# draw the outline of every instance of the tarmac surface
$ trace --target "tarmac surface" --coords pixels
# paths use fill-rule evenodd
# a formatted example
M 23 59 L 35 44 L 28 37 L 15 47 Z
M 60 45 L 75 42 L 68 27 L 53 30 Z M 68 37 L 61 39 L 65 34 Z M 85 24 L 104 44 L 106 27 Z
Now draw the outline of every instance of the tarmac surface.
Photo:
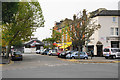
M 9 64 L 3 65 L 2 68 L 2 77 L 5 78 L 118 78 L 118 72 L 119 68 L 117 67 L 119 66 L 118 63 L 115 62 L 115 63 L 84 63 L 79 62 L 81 61 L 118 61 L 118 59 L 107 60 L 103 57 L 96 57 L 91 60 L 90 58 L 87 60 L 77 60 L 78 62 L 76 62 L 76 60 L 72 59 L 74 60 L 68 59 L 62 59 L 58 58 L 55 56 L 49 56 L 37 54 L 24 54 L 23 57 L 23 61 L 13 61 Z

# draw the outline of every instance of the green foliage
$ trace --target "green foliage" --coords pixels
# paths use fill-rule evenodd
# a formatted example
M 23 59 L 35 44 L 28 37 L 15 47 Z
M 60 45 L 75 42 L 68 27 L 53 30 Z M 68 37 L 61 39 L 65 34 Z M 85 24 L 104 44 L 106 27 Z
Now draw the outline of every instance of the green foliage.
M 54 40 L 54 42 L 58 42 L 56 41 L 60 42 L 61 40 L 62 33 L 59 32 L 55 30 L 53 30 L 52 40 Z
M 54 49 L 55 47 L 56 46 L 52 44 L 57 40 L 54 38 L 48 38 L 41 40 L 44 42 L 45 41 L 51 45 L 44 46 L 44 48 L 49 48 Z
M 2 22 L 5 23 L 10 23 L 14 21 L 15 19 L 15 17 L 13 15 L 17 13 L 18 9 L 18 3 L 20 2 L 2 2 Z
M 14 12 L 9 12 L 9 14 L 12 14 L 10 18 L 11 19 L 5 19 L 4 23 L 5 23 L 2 27 L 2 31 L 3 35 L 2 33 L 3 40 L 8 44 L 5 44 L 9 46 L 7 47 L 11 47 L 10 46 L 19 41 L 28 41 L 33 34 L 31 33 L 35 32 L 38 27 L 43 27 L 44 25 L 44 17 L 43 17 L 41 8 L 39 2 L 19 2 L 15 4 L 19 5 L 17 6 L 19 7 L 13 6 L 14 7 L 9 10 L 7 11 L 11 11 L 11 9 L 13 10 L 12 11 Z M 13 9 L 14 9 L 15 8 L 18 8 L 17 9 L 17 13 L 15 9 L 15 12 Z M 5 18 L 9 16 L 5 15 L 4 15 Z M 7 4 L 4 4 L 4 6 L 7 6 Z M 7 48 L 9 49 L 11 48 L 9 48 Z
M 3 31 L 3 38 L 7 41 L 12 43 L 14 40 L 14 42 L 19 40 L 28 41 L 29 39 L 29 38 L 36 29 L 38 27 L 43 27 L 44 25 L 44 19 L 42 13 L 42 11 L 38 2 L 19 2 L 18 10 L 16 14 L 15 13 L 13 17 L 15 17 L 15 22 L 13 21 L 14 22 L 4 24 Z
M 23 46 L 23 45 L 22 41 L 18 41 L 13 44 L 13 45 L 15 48 L 19 48 Z

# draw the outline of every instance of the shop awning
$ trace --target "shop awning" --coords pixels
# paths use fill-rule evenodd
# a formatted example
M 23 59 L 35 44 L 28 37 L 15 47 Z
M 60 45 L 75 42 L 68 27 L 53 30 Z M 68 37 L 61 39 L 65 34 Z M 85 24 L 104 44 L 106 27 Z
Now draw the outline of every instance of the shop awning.
M 72 46 L 72 42 L 65 42 L 67 43 L 63 43 L 61 47 L 58 48 L 63 49 L 64 49 L 70 46 L 71 44 Z

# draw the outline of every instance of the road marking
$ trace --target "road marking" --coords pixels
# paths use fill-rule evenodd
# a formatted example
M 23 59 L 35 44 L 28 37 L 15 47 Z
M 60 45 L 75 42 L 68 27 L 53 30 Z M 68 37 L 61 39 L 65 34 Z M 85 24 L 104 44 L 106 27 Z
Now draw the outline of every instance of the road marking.
M 3 66 L 3 64 L 0 64 L 0 66 Z
M 116 63 L 120 63 L 120 61 L 113 61 Z

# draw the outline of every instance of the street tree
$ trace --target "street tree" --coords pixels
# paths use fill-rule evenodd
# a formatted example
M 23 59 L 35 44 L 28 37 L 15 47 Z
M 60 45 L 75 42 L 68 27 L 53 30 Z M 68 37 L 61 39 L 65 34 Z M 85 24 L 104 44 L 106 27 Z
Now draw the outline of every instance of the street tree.
M 90 18 L 86 12 L 85 8 L 82 12 L 83 13 L 81 13 L 78 15 L 74 15 L 74 19 L 71 25 L 72 25 L 72 30 L 69 34 L 72 38 L 73 43 L 74 44 L 72 45 L 77 47 L 79 51 L 82 51 L 83 45 L 84 47 L 86 42 L 87 44 L 89 40 L 90 42 L 90 37 L 92 36 L 94 32 L 100 28 L 100 25 L 95 23 L 97 22 L 95 21 L 94 21 Z
M 31 33 L 35 32 L 38 27 L 43 27 L 44 25 L 44 18 L 42 14 L 42 10 L 40 6 L 39 2 L 20 2 L 18 3 L 18 7 L 17 14 L 16 12 L 13 16 L 15 20 L 11 21 L 9 22 L 11 23 L 7 23 L 2 26 L 2 39 L 5 40 L 6 44 L 7 45 L 8 45 L 7 56 L 8 58 L 11 48 L 10 50 L 11 46 L 12 45 L 18 41 L 28 41 L 33 34 Z
M 55 30 L 53 30 L 52 39 L 53 37 L 54 42 L 60 42 L 61 40 L 62 33 L 59 32 Z
M 48 44 L 50 45 L 44 46 L 46 48 L 52 48 L 52 49 L 56 46 L 52 44 L 57 40 L 54 38 L 45 38 L 47 39 L 43 39 L 42 41 L 47 43 Z
M 19 2 L 2 2 L 2 22 L 3 24 L 10 23 L 14 21 L 15 21 L 15 16 L 12 16 L 17 13 L 18 9 L 18 6 Z

